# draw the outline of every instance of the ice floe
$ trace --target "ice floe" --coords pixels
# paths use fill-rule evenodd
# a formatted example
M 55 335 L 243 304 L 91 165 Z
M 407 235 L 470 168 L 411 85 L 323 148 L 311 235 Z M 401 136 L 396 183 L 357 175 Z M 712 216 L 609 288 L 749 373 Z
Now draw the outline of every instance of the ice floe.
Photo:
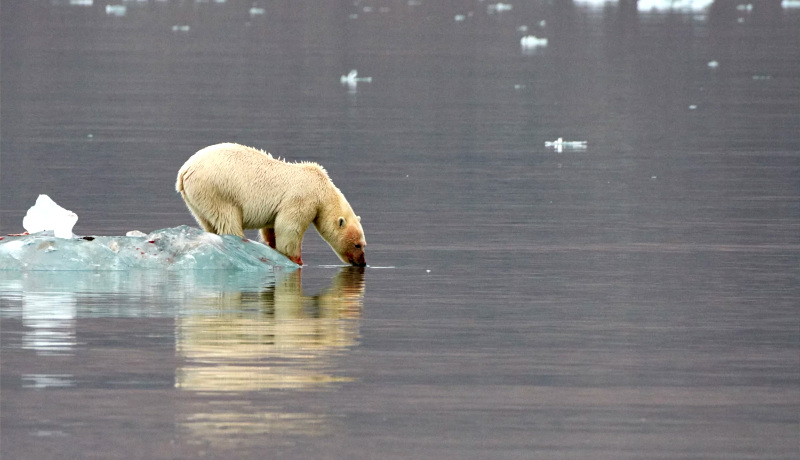
M 129 236 L 89 236 L 66 239 L 54 237 L 52 230 L 24 236 L 4 238 L 0 243 L 0 270 L 119 270 L 142 269 L 191 270 L 199 269 L 270 270 L 275 267 L 298 267 L 286 257 L 264 244 L 232 235 L 215 235 L 187 225 L 155 231 L 147 235 L 133 234 Z

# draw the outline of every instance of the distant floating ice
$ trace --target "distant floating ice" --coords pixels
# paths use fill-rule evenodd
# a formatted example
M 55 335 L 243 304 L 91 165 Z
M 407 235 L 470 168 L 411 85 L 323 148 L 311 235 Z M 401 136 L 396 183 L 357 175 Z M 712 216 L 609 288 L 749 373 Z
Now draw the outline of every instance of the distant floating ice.
M 712 69 L 715 69 L 719 67 L 719 65 L 718 61 L 714 60 L 707 62 L 707 66 Z
M 255 6 L 250 8 L 249 13 L 250 17 L 252 18 L 265 15 L 265 9 L 261 7 L 257 7 Z
M 514 6 L 510 4 L 506 4 L 499 2 L 495 4 L 491 4 L 487 5 L 487 12 L 490 14 L 496 13 L 501 13 L 506 11 L 510 11 Z
M 35 233 L 45 231 L 54 231 L 54 236 L 58 238 L 73 238 L 72 229 L 79 218 L 77 214 L 65 209 L 54 202 L 49 196 L 42 194 L 37 199 L 35 204 L 28 210 L 26 215 L 23 219 L 23 226 L 28 233 Z
M 558 152 L 562 152 L 564 148 L 569 149 L 583 150 L 587 148 L 587 141 L 564 141 L 560 136 L 557 140 L 553 141 L 546 141 L 544 146 L 554 148 Z
M 172 31 L 175 32 L 187 32 L 190 30 L 190 26 L 188 25 L 173 25 L 172 27 Z
M 127 7 L 124 5 L 106 5 L 105 10 L 106 15 L 116 17 L 122 17 L 126 16 L 127 12 Z
M 548 44 L 548 38 L 539 38 L 532 35 L 521 37 L 520 44 L 523 49 L 532 49 L 540 47 L 546 47 Z
M 251 271 L 258 270 L 270 270 L 274 267 L 297 268 L 296 264 L 273 249 L 261 243 L 231 235 L 215 235 L 187 225 L 155 231 L 145 236 L 101 236 L 65 239 L 55 238 L 50 231 L 20 237 L 6 238 L 0 241 L 0 270 L 115 270 L 148 269 L 184 270 L 205 269 L 227 269 Z
M 355 91 L 359 82 L 372 83 L 372 77 L 358 77 L 358 73 L 357 70 L 353 69 L 346 75 L 342 75 L 340 79 L 341 85 L 347 85 L 350 91 Z
M 712 4 L 714 0 L 639 0 L 636 2 L 638 11 L 646 12 L 651 11 L 701 11 L 706 9 Z M 598 8 L 604 7 L 610 0 L 576 0 L 575 3 Z

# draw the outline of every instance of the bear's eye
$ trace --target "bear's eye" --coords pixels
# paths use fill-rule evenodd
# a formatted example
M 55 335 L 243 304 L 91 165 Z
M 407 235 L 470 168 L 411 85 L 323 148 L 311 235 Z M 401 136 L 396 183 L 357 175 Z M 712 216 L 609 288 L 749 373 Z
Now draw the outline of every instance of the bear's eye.
M 357 249 L 361 249 L 362 245 L 360 244 L 355 244 L 355 248 Z
M 341 216 L 338 220 L 338 224 L 340 228 L 344 226 L 345 223 L 345 219 L 342 217 Z

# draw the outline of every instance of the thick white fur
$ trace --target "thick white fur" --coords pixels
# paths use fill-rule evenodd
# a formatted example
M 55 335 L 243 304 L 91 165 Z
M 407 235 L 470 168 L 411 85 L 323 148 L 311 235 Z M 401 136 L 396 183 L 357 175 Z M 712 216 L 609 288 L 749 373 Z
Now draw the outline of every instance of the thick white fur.
M 332 182 L 323 168 L 314 162 L 290 163 L 272 157 L 269 153 L 232 143 L 226 143 L 205 147 L 187 160 L 178 173 L 176 187 L 199 224 L 208 232 L 244 236 L 243 229 L 261 229 L 264 238 L 274 237 L 274 248 L 301 265 L 301 247 L 303 235 L 311 223 L 343 261 L 355 264 L 359 258 L 364 261 L 363 248 L 366 244 L 360 221 L 343 195 Z

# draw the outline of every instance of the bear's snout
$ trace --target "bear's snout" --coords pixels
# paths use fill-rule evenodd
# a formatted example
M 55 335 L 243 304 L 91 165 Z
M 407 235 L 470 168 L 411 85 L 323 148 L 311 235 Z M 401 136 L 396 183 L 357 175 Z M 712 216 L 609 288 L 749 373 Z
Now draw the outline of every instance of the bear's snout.
M 362 267 L 366 267 L 365 253 L 363 247 L 346 252 L 344 260 L 354 266 Z
M 364 267 L 366 266 L 365 255 L 363 251 L 362 252 L 361 250 L 359 254 L 355 254 L 351 256 L 348 256 L 348 261 L 351 265 L 360 267 Z

